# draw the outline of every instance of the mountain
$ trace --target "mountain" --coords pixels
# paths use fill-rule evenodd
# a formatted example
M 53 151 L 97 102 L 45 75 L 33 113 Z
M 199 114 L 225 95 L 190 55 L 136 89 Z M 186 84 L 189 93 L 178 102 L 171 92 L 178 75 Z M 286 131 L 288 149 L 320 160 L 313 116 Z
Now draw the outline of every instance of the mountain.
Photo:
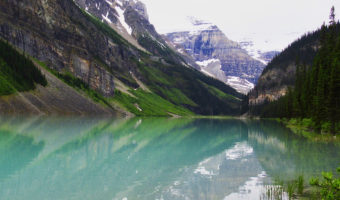
M 141 2 L 132 0 L 120 0 L 116 1 L 108 0 L 52 0 L 48 1 L 40 0 L 29 0 L 21 1 L 5 0 L 0 2 L 0 38 L 22 51 L 41 67 L 45 66 L 52 75 L 77 91 L 107 107 L 122 108 L 136 115 L 160 115 L 165 116 L 201 114 L 206 115 L 238 114 L 240 110 L 240 100 L 243 96 L 230 87 L 215 79 L 207 76 L 189 66 L 188 59 L 173 50 L 155 30 L 148 20 L 148 16 L 145 7 Z
M 309 33 L 303 36 L 291 44 L 279 54 L 266 66 L 258 80 L 257 84 L 253 90 L 249 94 L 249 105 L 256 105 L 261 104 L 267 101 L 273 101 L 278 99 L 283 96 L 287 93 L 289 87 L 293 87 L 295 83 L 296 73 L 296 62 L 306 65 L 311 66 L 318 49 L 320 48 L 320 35 L 321 31 L 317 29 L 317 31 Z
M 193 18 L 189 18 L 192 25 L 189 30 L 169 33 L 165 35 L 176 47 L 178 52 L 182 53 L 184 52 L 192 56 L 196 62 L 200 66 L 200 70 L 208 75 L 216 78 L 231 86 L 240 92 L 246 94 L 249 90 L 253 88 L 265 65 L 261 60 L 257 60 L 251 57 L 248 53 L 240 44 L 229 39 L 226 36 L 217 26 L 207 22 Z

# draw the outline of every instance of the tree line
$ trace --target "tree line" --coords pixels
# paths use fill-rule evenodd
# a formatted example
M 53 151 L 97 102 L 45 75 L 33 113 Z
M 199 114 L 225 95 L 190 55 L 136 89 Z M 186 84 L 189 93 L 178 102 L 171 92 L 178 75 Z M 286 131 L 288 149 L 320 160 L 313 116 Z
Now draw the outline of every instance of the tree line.
M 47 81 L 40 71 L 26 55 L 20 53 L 15 49 L 6 41 L 0 40 L 0 95 L 6 95 L 14 93 L 16 91 L 26 91 L 30 90 L 35 89 L 35 84 L 39 84 L 45 86 L 47 85 Z

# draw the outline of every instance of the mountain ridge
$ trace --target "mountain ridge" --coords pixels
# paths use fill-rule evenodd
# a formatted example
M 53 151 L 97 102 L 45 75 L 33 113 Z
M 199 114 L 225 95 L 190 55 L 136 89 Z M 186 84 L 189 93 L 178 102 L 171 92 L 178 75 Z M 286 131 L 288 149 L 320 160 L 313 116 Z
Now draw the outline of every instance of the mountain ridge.
M 133 38 L 138 42 L 139 47 L 133 44 L 105 22 L 109 21 L 96 17 L 87 10 L 79 6 L 76 1 L 68 0 L 59 1 L 53 0 L 47 2 L 40 0 L 26 0 L 22 2 L 9 0 L 0 2 L 0 37 L 6 40 L 29 55 L 43 62 L 61 78 L 68 79 L 80 89 L 85 85 L 104 96 L 107 102 L 123 108 L 136 115 L 160 115 L 171 116 L 171 114 L 188 115 L 194 114 L 209 115 L 216 115 L 227 114 L 234 115 L 240 112 L 240 99 L 242 95 L 221 82 L 204 75 L 193 68 L 187 66 L 186 59 L 170 48 L 145 17 L 145 13 L 137 11 L 127 3 L 124 12 L 124 21 L 131 27 Z M 112 1 L 106 1 L 96 0 L 94 6 L 97 10 L 106 3 L 110 12 L 118 14 L 111 6 Z M 107 9 L 103 15 L 113 21 L 108 13 Z

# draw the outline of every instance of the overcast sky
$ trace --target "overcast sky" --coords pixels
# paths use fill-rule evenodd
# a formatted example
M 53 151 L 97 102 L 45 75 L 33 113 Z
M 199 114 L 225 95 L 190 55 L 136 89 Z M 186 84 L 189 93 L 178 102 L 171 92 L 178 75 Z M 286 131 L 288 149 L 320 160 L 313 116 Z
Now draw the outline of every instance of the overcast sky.
M 328 19 L 331 6 L 334 4 L 338 20 L 340 15 L 340 0 L 141 0 L 147 7 L 151 23 L 154 24 L 159 33 L 165 33 L 178 30 L 183 30 L 187 25 L 187 17 L 191 16 L 214 23 L 226 34 L 228 38 L 236 41 L 240 41 L 249 38 L 254 40 L 259 48 L 270 50 L 280 50 L 284 48 L 291 42 L 304 33 L 314 30 L 321 26 L 323 22 L 328 23 Z

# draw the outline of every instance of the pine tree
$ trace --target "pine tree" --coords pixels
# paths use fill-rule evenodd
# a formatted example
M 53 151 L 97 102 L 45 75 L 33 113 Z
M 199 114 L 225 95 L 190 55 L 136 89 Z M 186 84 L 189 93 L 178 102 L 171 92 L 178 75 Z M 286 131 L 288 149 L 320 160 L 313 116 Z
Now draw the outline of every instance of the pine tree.
M 334 6 L 332 6 L 329 18 L 330 21 L 329 22 L 330 25 L 335 25 L 336 24 L 335 17 L 335 10 Z

